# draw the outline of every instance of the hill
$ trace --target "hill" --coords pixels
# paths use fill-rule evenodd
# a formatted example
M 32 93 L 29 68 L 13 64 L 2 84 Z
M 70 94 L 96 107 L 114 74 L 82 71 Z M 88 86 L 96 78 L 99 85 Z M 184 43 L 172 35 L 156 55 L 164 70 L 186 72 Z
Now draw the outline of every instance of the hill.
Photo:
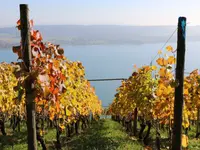
M 131 26 L 109 25 L 40 25 L 33 28 L 40 30 L 44 38 L 44 40 L 53 42 L 55 43 L 73 45 L 91 45 L 100 44 L 98 45 L 105 44 L 133 44 L 154 43 L 165 42 L 172 33 L 176 28 L 176 26 Z M 0 47 L 3 48 L 7 47 L 9 48 L 13 45 L 17 44 L 20 38 L 20 34 L 18 30 L 14 27 L 9 27 L 5 28 L 0 28 Z M 189 26 L 187 29 L 187 41 L 199 41 L 200 37 L 200 26 Z M 176 42 L 176 34 L 172 37 L 171 42 Z

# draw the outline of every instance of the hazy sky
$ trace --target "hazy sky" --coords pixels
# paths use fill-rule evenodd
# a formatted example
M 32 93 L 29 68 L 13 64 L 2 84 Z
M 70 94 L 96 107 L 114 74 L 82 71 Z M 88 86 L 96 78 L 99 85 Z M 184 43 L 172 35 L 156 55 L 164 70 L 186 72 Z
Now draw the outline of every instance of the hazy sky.
M 128 25 L 176 25 L 179 16 L 185 16 L 188 18 L 188 22 L 191 22 L 190 25 L 200 25 L 200 0 L 1 0 L 0 9 L 0 18 L 1 22 L 0 25 L 1 27 L 8 26 L 13 26 L 19 17 L 19 4 L 24 3 L 29 4 L 30 12 L 30 18 L 34 19 L 35 24 L 82 24 L 86 25 L 95 24 L 105 24 Z

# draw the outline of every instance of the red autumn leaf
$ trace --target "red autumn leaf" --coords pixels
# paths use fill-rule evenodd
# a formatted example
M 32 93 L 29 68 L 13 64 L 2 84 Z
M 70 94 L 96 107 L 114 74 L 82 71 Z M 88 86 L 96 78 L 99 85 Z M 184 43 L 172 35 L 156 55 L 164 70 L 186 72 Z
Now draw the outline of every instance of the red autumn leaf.
M 66 77 L 62 74 L 60 74 L 60 79 L 62 80 L 66 80 Z
M 53 66 L 52 62 L 51 64 L 50 62 L 48 65 L 49 70 L 51 70 Z
M 21 46 L 13 46 L 13 53 L 17 53 L 21 50 Z
M 18 55 L 18 59 L 22 59 L 22 53 L 21 46 L 13 46 L 13 52 L 17 54 Z
M 132 75 L 133 76 L 137 76 L 139 74 L 137 72 L 133 72 Z
M 56 88 L 54 89 L 52 94 L 56 95 L 57 93 L 58 95 L 59 89 L 60 88 Z
M 55 84 L 56 80 L 56 78 L 52 76 L 50 76 L 50 80 L 52 84 Z
M 64 58 L 63 57 L 63 55 L 56 55 L 55 58 L 60 59 Z
M 51 85 L 49 90 L 52 94 L 54 90 L 54 85 Z
M 21 26 L 20 18 L 17 22 L 17 26 L 15 26 L 19 29 L 17 30 L 21 30 L 20 26 Z
M 31 40 L 41 41 L 42 39 L 41 33 L 37 30 L 32 30 L 31 33 Z
M 42 41 L 40 44 L 41 51 L 42 50 L 43 52 L 46 48 L 46 47 L 43 43 Z
M 37 96 L 35 99 L 36 104 L 39 100 L 39 98 Z
M 17 22 L 17 26 L 21 25 L 20 18 Z
M 36 44 L 33 48 L 32 46 L 32 56 L 35 57 L 40 57 L 38 56 L 39 54 L 39 49 L 40 49 Z

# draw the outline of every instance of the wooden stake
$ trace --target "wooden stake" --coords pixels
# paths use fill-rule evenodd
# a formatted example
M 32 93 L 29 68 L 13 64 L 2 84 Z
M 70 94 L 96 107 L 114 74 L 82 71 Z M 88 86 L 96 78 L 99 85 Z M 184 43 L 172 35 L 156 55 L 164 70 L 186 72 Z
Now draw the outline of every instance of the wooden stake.
M 182 123 L 183 105 L 184 100 L 183 97 L 183 90 L 184 72 L 185 53 L 185 47 L 186 29 L 186 18 L 184 17 L 179 17 L 178 24 L 178 32 L 177 51 L 177 56 L 176 75 L 176 81 L 177 85 L 175 88 L 175 92 L 174 111 L 174 123 L 172 143 L 172 150 L 181 150 L 182 148 Z
M 138 117 L 138 113 L 137 106 L 134 110 L 134 124 L 133 128 L 134 126 L 133 131 L 133 135 L 136 136 L 137 134 L 137 123 Z
M 35 113 L 35 109 L 34 96 L 32 86 L 33 82 L 30 77 L 30 79 L 25 81 L 25 87 L 26 91 L 25 95 L 26 99 L 27 120 L 27 124 L 28 142 L 28 150 L 37 150 L 36 128 Z M 29 12 L 28 5 L 24 4 L 20 4 L 20 12 L 21 30 L 21 34 L 23 58 L 24 63 L 26 71 L 29 72 L 31 72 L 31 47 L 30 32 L 29 17 L 28 10 Z

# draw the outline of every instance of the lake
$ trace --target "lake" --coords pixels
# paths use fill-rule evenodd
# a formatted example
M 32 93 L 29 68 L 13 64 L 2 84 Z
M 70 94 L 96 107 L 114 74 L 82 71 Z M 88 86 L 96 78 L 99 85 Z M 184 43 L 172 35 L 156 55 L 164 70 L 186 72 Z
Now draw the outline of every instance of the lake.
M 152 59 L 156 55 L 158 51 L 163 45 L 163 43 L 159 43 L 155 44 L 131 45 L 100 45 L 78 46 L 73 46 L 61 45 L 65 50 L 65 56 L 71 60 L 76 61 L 78 60 L 82 62 L 85 68 L 86 74 L 86 78 L 89 79 L 112 78 L 128 78 L 131 74 L 133 70 L 133 66 L 135 63 L 138 67 L 144 65 L 149 65 Z M 111 103 L 116 92 L 115 91 L 117 87 L 121 85 L 121 81 L 106 81 L 102 82 L 90 82 L 96 88 L 96 93 L 102 101 L 103 106 L 107 106 Z M 200 68 L 200 42 L 188 42 L 186 48 L 186 58 L 185 71 L 189 72 L 195 69 Z M 5 49 L 1 49 L 0 54 L 0 62 L 4 61 L 9 62 L 17 60 L 17 55 L 13 54 L 11 50 Z M 176 48 L 176 43 L 169 43 L 175 48 Z

